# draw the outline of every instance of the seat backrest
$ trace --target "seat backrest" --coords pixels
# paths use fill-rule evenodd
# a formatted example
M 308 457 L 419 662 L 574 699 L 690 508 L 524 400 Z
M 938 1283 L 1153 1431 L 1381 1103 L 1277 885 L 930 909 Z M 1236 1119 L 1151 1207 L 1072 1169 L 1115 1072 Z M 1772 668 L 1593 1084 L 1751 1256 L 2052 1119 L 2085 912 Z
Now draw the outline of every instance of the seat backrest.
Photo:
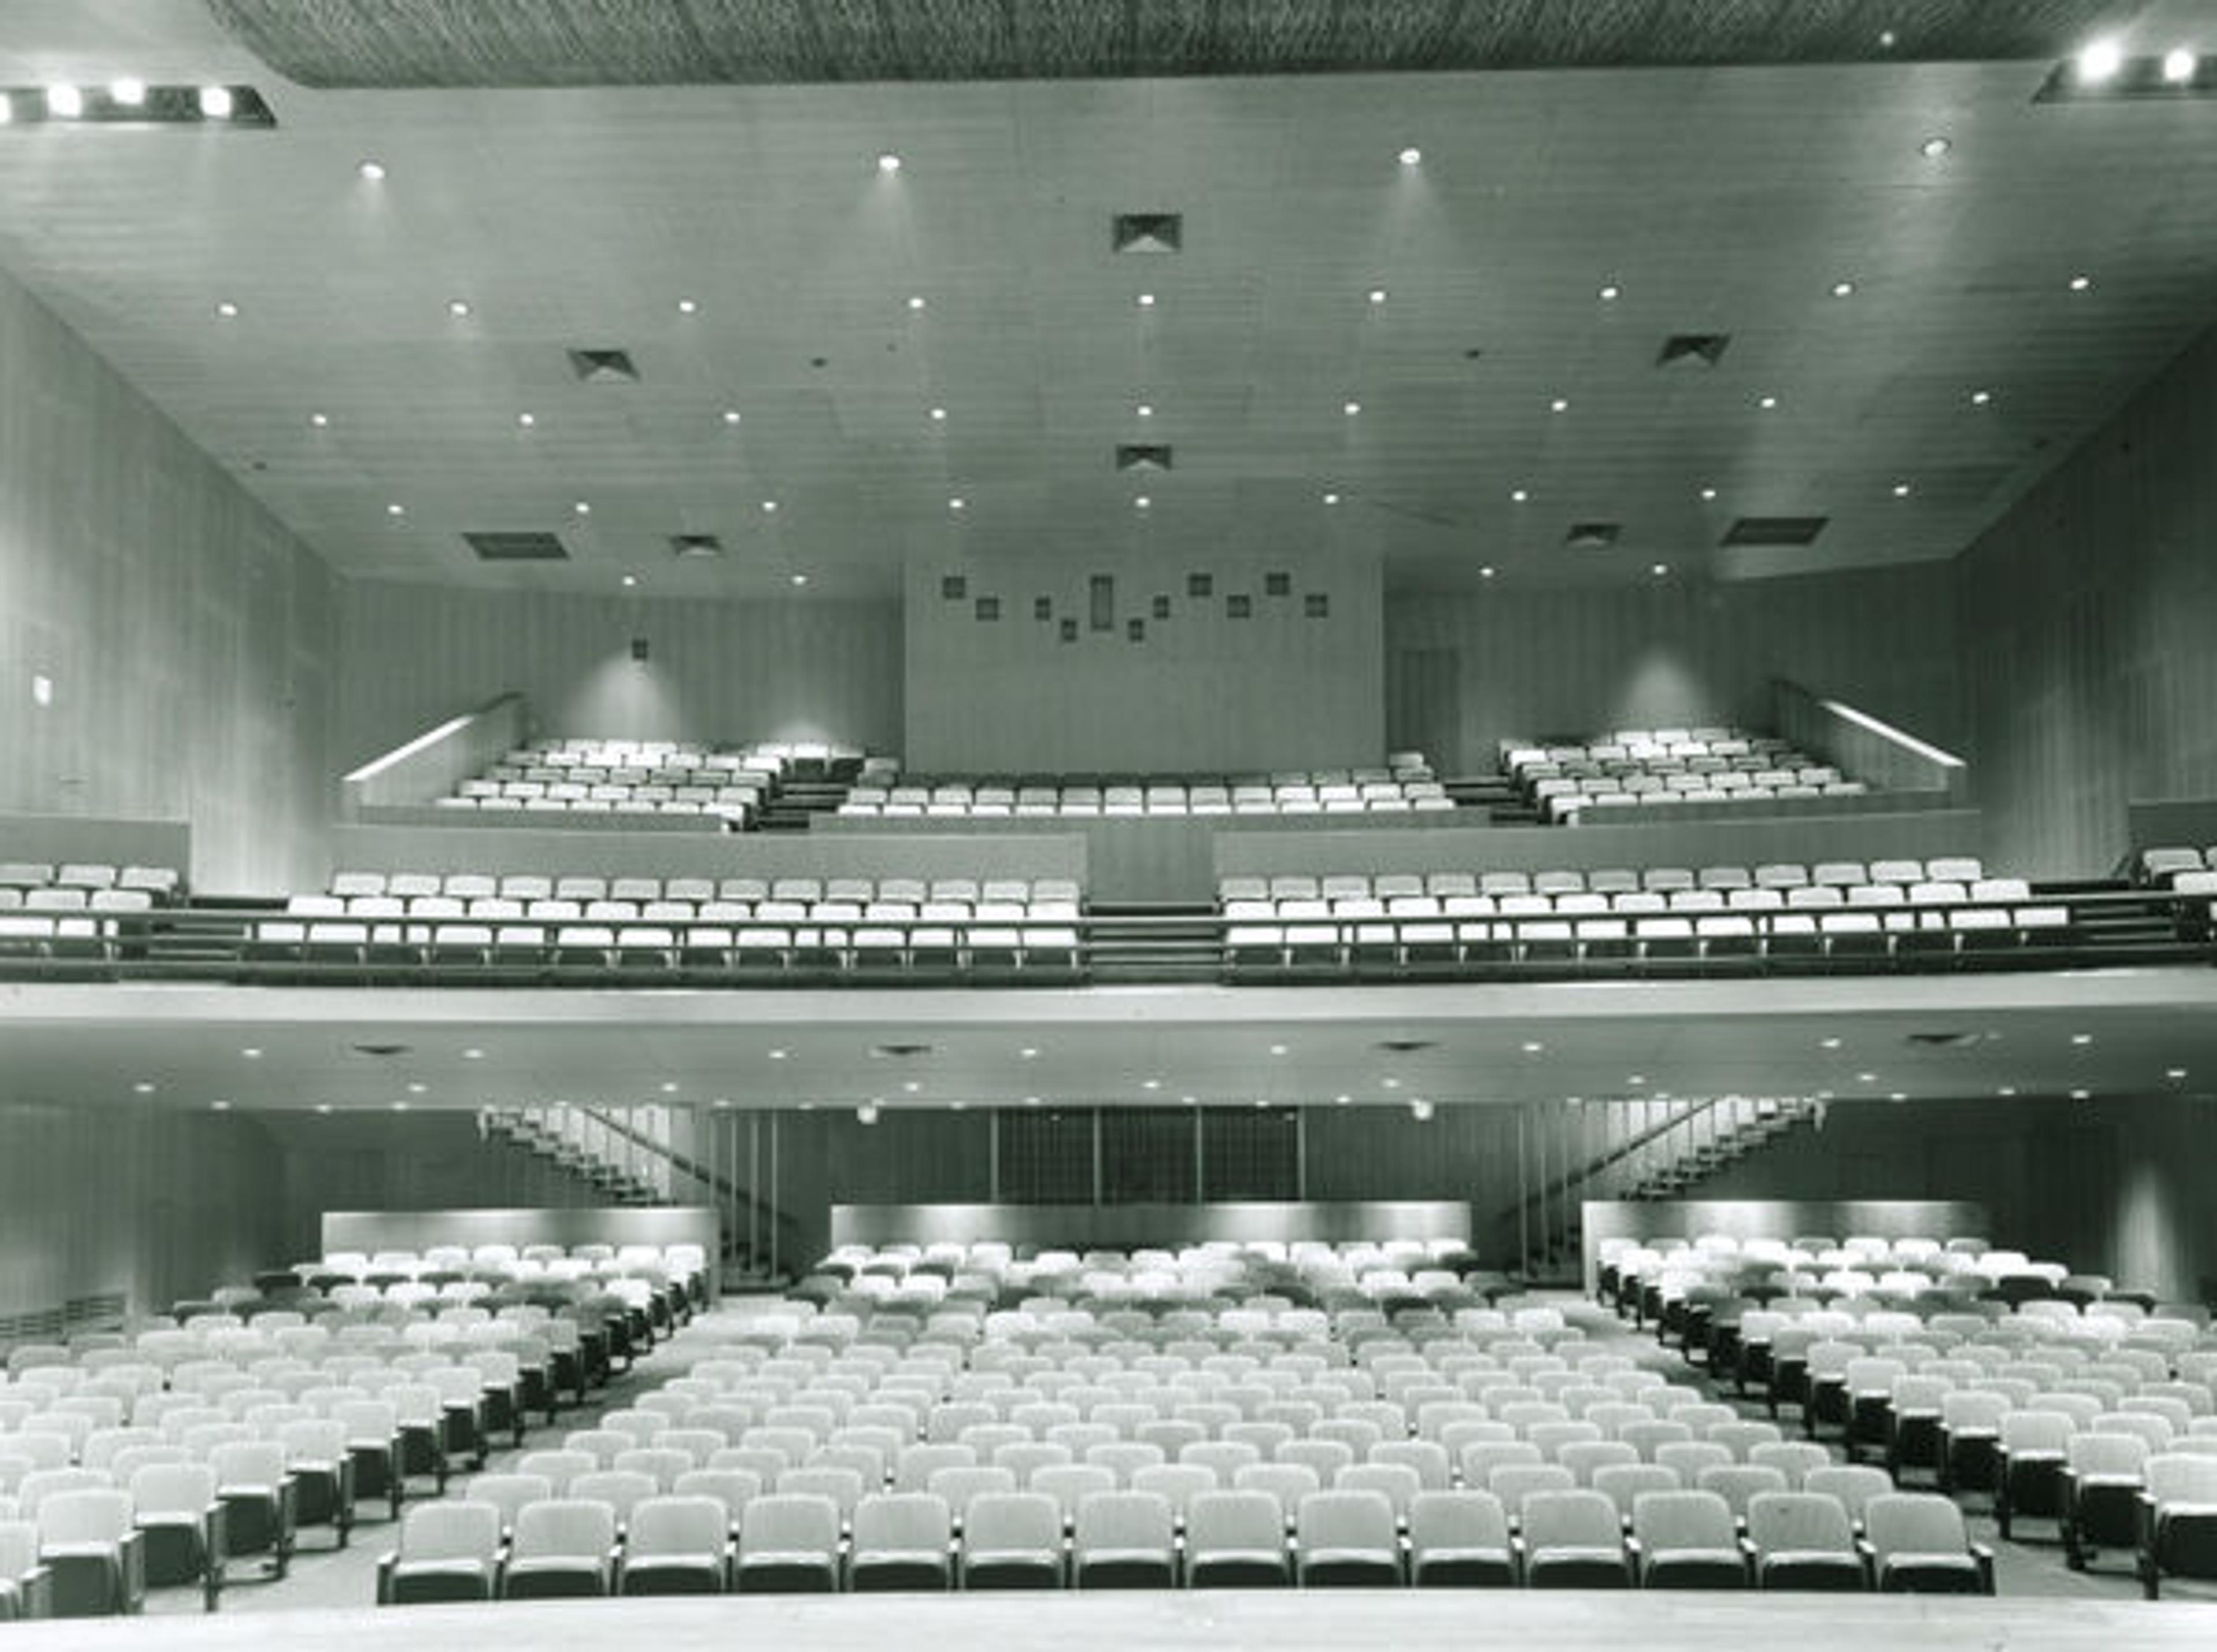
M 963 1516 L 963 1544 L 969 1553 L 1033 1551 L 1059 1555 L 1063 1523 L 1060 1509 L 1053 1499 L 1042 1494 L 1017 1491 L 979 1492 L 971 1500 Z
M 1724 1497 L 1708 1489 L 1647 1492 L 1635 1497 L 1632 1516 L 1633 1535 L 1646 1553 L 1691 1550 L 1731 1550 L 1738 1539 L 1733 1510 Z
M 1848 1512 L 1836 1497 L 1816 1492 L 1769 1491 L 1757 1494 L 1750 1500 L 1746 1518 L 1749 1538 L 1760 1554 L 1785 1552 L 1855 1554 L 1854 1531 Z
M 1425 1491 L 1412 1500 L 1407 1513 L 1408 1532 L 1413 1552 L 1420 1558 L 1429 1550 L 1506 1550 L 1509 1544 L 1509 1516 L 1500 1500 L 1486 1490 L 1467 1489 L 1449 1492 Z
M 729 1516 L 722 1501 L 709 1496 L 659 1495 L 642 1499 L 632 1509 L 626 1525 L 626 1554 L 633 1561 L 652 1556 L 712 1556 L 721 1555 L 729 1525 Z
M 1173 1514 L 1169 1500 L 1158 1494 L 1141 1491 L 1101 1490 L 1088 1496 L 1077 1505 L 1074 1527 L 1077 1552 L 1081 1561 L 1091 1551 L 1159 1552 L 1167 1559 L 1173 1545 Z
M 491 1566 L 501 1539 L 502 1512 L 496 1505 L 465 1499 L 418 1504 L 404 1511 L 398 1550 L 404 1561 L 473 1560 Z
M 1951 1499 L 1940 1494 L 1891 1492 L 1871 1497 L 1864 1506 L 1863 1519 L 1865 1537 L 1880 1562 L 1894 1554 L 1959 1554 L 1967 1552 L 1968 1539 L 1961 1513 Z
M 1862 1520 L 1867 1503 L 1874 1497 L 1891 1494 L 1893 1483 L 1884 1469 L 1867 1465 L 1836 1465 L 1810 1471 L 1803 1478 L 1804 1491 L 1831 1496 L 1839 1501 L 1852 1519 Z
M 128 1489 L 136 1514 L 141 1518 L 152 1513 L 200 1513 L 216 1501 L 217 1475 L 205 1464 L 181 1463 L 151 1463 L 136 1469 L 129 1479 Z
M 547 1498 L 525 1503 L 516 1509 L 512 1519 L 511 1555 L 517 1559 L 556 1557 L 589 1559 L 605 1566 L 618 1536 L 614 1513 L 608 1506 L 594 1500 Z
M 597 1500 L 612 1507 L 620 1523 L 626 1521 L 639 1504 L 658 1494 L 659 1488 L 653 1477 L 633 1470 L 599 1469 L 576 1476 L 570 1483 L 567 1494 L 575 1499 Z
M 1189 1559 L 1226 1550 L 1266 1551 L 1284 1547 L 1287 1509 L 1279 1496 L 1261 1488 L 1210 1489 L 1193 1495 L 1185 1511 L 1186 1546 Z
M 873 1551 L 946 1552 L 951 1538 L 953 1518 L 947 1499 L 929 1492 L 889 1492 L 868 1494 L 855 1507 L 852 1522 L 853 1552 L 858 1559 Z
M 1609 1496 L 1593 1489 L 1534 1490 L 1523 1499 L 1520 1525 L 1528 1550 L 1536 1556 L 1547 1550 L 1559 1548 L 1603 1549 L 1621 1544 L 1621 1520 L 1616 1506 Z
M 1364 1550 L 1392 1554 L 1397 1550 L 1397 1507 L 1384 1491 L 1354 1488 L 1340 1488 L 1309 1494 L 1301 1499 L 1295 1515 L 1299 1545 L 1305 1553 L 1325 1550 Z

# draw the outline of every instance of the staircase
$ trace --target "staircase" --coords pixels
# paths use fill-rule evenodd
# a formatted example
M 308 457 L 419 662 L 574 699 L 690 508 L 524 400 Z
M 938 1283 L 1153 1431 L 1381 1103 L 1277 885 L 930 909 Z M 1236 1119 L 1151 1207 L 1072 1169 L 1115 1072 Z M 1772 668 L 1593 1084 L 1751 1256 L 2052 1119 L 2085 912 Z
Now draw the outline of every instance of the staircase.
M 754 827 L 766 832 L 806 832 L 814 817 L 836 814 L 851 790 L 852 780 L 824 777 L 805 779 L 785 777 L 767 797 Z
M 1640 1202 L 1691 1197 L 1706 1179 L 1793 1131 L 1815 1115 L 1817 1104 L 1803 1098 L 1728 1098 L 1669 1102 L 1633 1101 L 1535 1112 L 1528 1135 L 1536 1168 L 1528 1191 L 1502 1214 L 1504 1225 L 1513 1225 L 1524 1274 L 1537 1282 L 1577 1284 L 1581 1276 L 1581 1204 L 1587 1200 Z
M 530 1108 L 485 1108 L 479 1111 L 479 1132 L 488 1138 L 506 1141 L 581 1179 L 602 1203 L 633 1208 L 670 1204 L 667 1153 L 641 1154 L 637 1149 L 642 1133 L 617 1125 L 614 1120 L 591 1109 L 559 1104 Z
M 1502 826 L 1536 825 L 1543 822 L 1529 801 L 1507 776 L 1495 775 L 1447 779 L 1443 783 L 1444 790 L 1458 809 L 1483 810 L 1489 824 Z
M 1119 981 L 1213 981 L 1220 975 L 1223 958 L 1222 921 L 1213 903 L 1095 902 L 1086 906 L 1086 979 L 1096 983 Z

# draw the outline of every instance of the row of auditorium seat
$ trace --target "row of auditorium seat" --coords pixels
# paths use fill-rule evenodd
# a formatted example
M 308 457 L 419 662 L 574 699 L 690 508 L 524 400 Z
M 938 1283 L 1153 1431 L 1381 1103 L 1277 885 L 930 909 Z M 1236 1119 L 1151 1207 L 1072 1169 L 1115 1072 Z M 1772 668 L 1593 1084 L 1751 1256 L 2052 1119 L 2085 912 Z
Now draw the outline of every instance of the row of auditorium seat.
M 1859 795 L 1867 788 L 1784 741 L 1721 727 L 1625 730 L 1588 741 L 1537 744 L 1514 739 L 1500 742 L 1501 769 L 1551 822 L 1572 821 L 1586 811 L 1689 803 Z
M 1009 817 L 1100 817 L 1344 814 L 1451 810 L 1455 805 L 1426 768 L 1345 770 L 1212 779 L 1164 779 L 1120 783 L 907 780 L 888 786 L 857 786 L 842 803 L 838 813 L 849 816 Z

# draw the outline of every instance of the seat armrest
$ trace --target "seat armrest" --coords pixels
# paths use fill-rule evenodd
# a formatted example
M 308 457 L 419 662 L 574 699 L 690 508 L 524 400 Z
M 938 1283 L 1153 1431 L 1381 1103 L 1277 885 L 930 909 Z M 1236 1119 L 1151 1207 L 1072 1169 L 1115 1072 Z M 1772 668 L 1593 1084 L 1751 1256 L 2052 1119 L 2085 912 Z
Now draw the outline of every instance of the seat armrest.
M 1878 1566 L 1874 1550 L 1867 1538 L 1858 1534 L 1854 1540 L 1855 1550 L 1862 1565 L 1867 1587 L 1876 1587 L 1878 1575 Z
M 142 1609 L 146 1590 L 145 1570 L 145 1538 L 144 1532 L 134 1528 L 122 1535 L 118 1544 L 119 1581 L 123 1612 L 135 1615 Z
M 16 1579 L 22 1615 L 24 1619 L 45 1619 L 52 1618 L 52 1575 L 50 1567 L 37 1563 Z
M 1985 1543 L 1973 1542 L 1969 1546 L 1968 1551 L 1977 1565 L 1981 1593 L 1991 1596 L 1996 1593 L 1994 1550 Z
M 398 1561 L 398 1552 L 388 1552 L 380 1557 L 377 1566 L 375 1598 L 377 1606 L 391 1606 L 394 1575 Z

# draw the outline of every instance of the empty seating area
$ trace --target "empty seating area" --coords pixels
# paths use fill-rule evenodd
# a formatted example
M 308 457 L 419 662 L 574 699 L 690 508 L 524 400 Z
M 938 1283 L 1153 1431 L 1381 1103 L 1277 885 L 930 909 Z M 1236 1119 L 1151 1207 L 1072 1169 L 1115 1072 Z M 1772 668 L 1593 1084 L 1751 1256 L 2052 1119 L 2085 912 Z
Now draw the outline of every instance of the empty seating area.
M 1080 889 L 1067 879 L 722 878 L 351 871 L 337 874 L 327 894 L 290 897 L 282 916 L 254 920 L 248 953 L 253 961 L 356 970 L 448 971 L 464 975 L 601 976 L 616 973 L 702 980 L 898 976 L 909 973 L 968 971 L 1064 977 L 1079 965 Z
M 88 863 L 57 864 L 29 862 L 0 862 L 0 957 L 67 961 L 104 961 L 143 932 L 133 917 L 176 902 L 182 892 L 179 873 L 171 868 Z
M 1861 795 L 1867 787 L 1785 741 L 1726 727 L 1664 727 L 1617 730 L 1584 740 L 1539 743 L 1514 739 L 1500 742 L 1500 768 L 1543 820 L 1568 824 L 1590 814 L 1640 811 L 1696 803 L 1720 803 Z
M 719 818 L 732 830 L 755 825 L 769 800 L 790 783 L 845 785 L 886 766 L 887 759 L 869 759 L 857 748 L 810 742 L 763 742 L 726 747 L 666 739 L 551 739 L 512 750 L 497 764 L 437 801 L 440 807 L 501 816 L 561 814 L 608 816 L 611 827 L 639 815 L 690 815 Z
M 110 1615 L 142 1610 L 148 1588 L 191 1587 L 213 1612 L 225 1587 L 255 1575 L 282 1580 L 304 1542 L 343 1550 L 358 1521 L 401 1518 L 406 1503 L 441 1497 L 454 1473 L 512 1448 L 610 1378 L 613 1359 L 639 1354 L 684 1324 L 705 1294 L 704 1259 L 693 1247 L 485 1247 L 328 1256 L 214 1292 L 122 1332 L 80 1333 L 65 1343 L 15 1345 L 0 1379 L 0 1556 L 12 1606 L 28 1616 Z
M 1707 1234 L 1689 1240 L 1614 1245 L 1603 1264 L 1603 1292 L 1732 1393 L 1757 1395 L 1773 1415 L 1797 1421 L 1803 1441 L 1837 1443 L 1850 1466 L 1823 1471 L 1843 1491 L 1921 1488 L 1990 1508 L 2004 1538 L 2053 1540 L 2074 1571 L 2121 1562 L 2152 1599 L 2166 1577 L 2217 1578 L 2208 1499 L 2217 1486 L 2217 1340 L 2205 1305 L 2168 1302 L 1970 1237 L 1744 1241 Z
M 1455 806 L 1420 752 L 1390 753 L 1386 764 L 1379 767 L 1203 776 L 1050 775 L 985 777 L 864 777 L 837 809 L 842 816 L 946 820 L 966 818 L 1173 818 L 1240 816 L 1303 816 L 1451 811 Z
M 2080 942 L 2086 893 L 2045 894 L 2020 878 L 1990 876 L 1974 857 L 1757 865 L 1226 877 L 1219 883 L 1228 968 L 1234 974 L 1307 971 L 1395 974 L 1530 968 L 1757 969 L 1800 966 L 1858 968 L 2052 963 L 2042 950 Z

